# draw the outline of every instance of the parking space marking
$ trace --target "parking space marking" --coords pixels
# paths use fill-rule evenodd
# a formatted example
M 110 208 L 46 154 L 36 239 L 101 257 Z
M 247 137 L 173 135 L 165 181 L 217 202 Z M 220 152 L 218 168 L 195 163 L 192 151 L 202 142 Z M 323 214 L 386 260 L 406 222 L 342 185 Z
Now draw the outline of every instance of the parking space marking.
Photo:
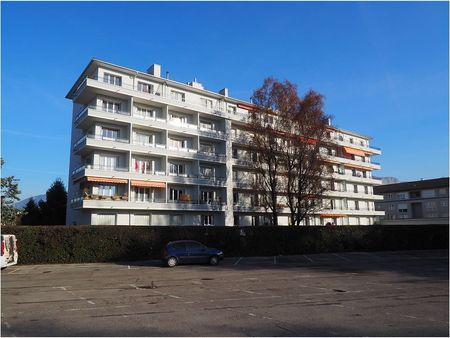
M 233 265 L 235 266 L 239 264 L 239 263 L 242 259 L 244 257 L 240 257 Z
M 340 255 L 334 253 L 331 255 L 333 255 L 346 261 L 351 261 L 349 259 Z
M 20 268 L 18 268 L 10 272 L 8 272 L 8 274 L 12 274 L 20 270 Z
M 302 256 L 311 262 L 314 262 L 314 260 L 313 260 L 307 256 L 306 255 L 302 255 Z

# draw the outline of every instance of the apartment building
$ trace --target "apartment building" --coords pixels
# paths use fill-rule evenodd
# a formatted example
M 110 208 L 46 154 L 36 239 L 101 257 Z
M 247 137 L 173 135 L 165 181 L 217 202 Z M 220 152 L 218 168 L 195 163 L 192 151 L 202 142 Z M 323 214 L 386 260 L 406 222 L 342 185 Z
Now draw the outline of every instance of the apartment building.
M 449 177 L 441 178 L 382 185 L 375 187 L 374 192 L 384 196 L 384 200 L 376 201 L 376 210 L 385 211 L 385 216 L 380 217 L 381 224 L 449 224 Z
M 259 205 L 258 193 L 252 189 L 252 163 L 258 159 L 240 140 L 251 103 L 229 97 L 227 88 L 214 92 L 206 90 L 195 80 L 185 84 L 161 76 L 161 65 L 154 64 L 145 73 L 99 60 L 93 59 L 88 64 L 66 96 L 73 104 L 67 218 L 67 224 L 120 225 L 195 225 L 242 226 L 267 224 L 269 219 Z M 373 186 L 382 183 L 372 177 L 372 171 L 380 168 L 379 164 L 371 161 L 372 156 L 380 154 L 380 150 L 369 145 L 369 137 L 329 126 L 329 136 L 335 146 L 323 150 L 328 165 L 330 190 L 323 199 L 323 210 L 304 220 L 307 225 L 373 224 L 375 217 L 384 213 L 375 210 L 374 201 L 383 198 L 374 194 Z M 288 208 L 281 208 L 279 225 L 288 225 Z

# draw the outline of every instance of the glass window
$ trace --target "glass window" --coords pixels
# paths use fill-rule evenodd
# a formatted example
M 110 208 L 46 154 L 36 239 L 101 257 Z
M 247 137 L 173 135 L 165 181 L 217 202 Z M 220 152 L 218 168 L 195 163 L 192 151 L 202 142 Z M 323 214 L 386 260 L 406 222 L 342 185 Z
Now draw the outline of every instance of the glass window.
M 184 102 L 185 100 L 185 95 L 184 93 L 173 90 L 171 90 L 171 98 L 174 100 Z
M 103 111 L 112 112 L 119 112 L 121 107 L 120 103 L 115 102 L 106 100 L 103 100 L 102 103 L 102 109 Z
M 117 187 L 114 185 L 99 185 L 98 188 L 98 195 L 102 196 L 106 196 L 108 197 L 116 195 L 117 191 Z
M 213 219 L 214 221 L 213 215 L 204 215 L 202 216 L 203 222 L 202 220 L 203 225 L 213 225 L 214 223 Z
M 102 138 L 110 139 L 114 140 L 118 139 L 119 135 L 119 130 L 117 129 L 108 128 L 102 127 Z
M 202 177 L 213 177 L 214 175 L 214 173 L 213 168 L 209 167 L 200 167 L 200 173 Z
M 184 174 L 185 172 L 185 168 L 183 164 L 181 164 L 169 163 L 169 172 L 172 174 L 177 174 L 175 175 Z
M 139 117 L 146 118 L 154 118 L 155 116 L 155 112 L 153 109 L 149 109 L 138 107 L 137 107 L 135 115 Z
M 228 106 L 228 113 L 235 114 L 236 114 L 237 108 L 234 106 Z
M 119 76 L 114 75 L 105 72 L 104 75 L 104 82 L 107 83 L 114 85 L 121 86 L 121 77 Z
M 212 109 L 213 105 L 213 101 L 209 99 L 201 98 L 200 97 L 201 105 L 207 108 Z
M 138 82 L 138 91 L 139 91 L 147 93 L 153 93 L 153 85 L 142 82 Z
M 178 201 L 183 193 L 183 191 L 178 189 L 175 189 L 171 188 L 170 191 L 170 200 L 174 201 Z

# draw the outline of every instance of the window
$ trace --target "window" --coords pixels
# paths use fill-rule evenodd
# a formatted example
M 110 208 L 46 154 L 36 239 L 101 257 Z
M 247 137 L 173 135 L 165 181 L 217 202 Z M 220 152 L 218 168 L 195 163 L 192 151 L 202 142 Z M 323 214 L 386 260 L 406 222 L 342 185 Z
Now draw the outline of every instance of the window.
M 359 201 L 355 201 L 355 210 L 359 210 Z
M 170 120 L 176 123 L 182 124 L 186 124 L 187 123 L 187 119 L 186 116 L 184 116 L 177 114 L 171 113 L 170 116 Z
M 136 113 L 135 115 L 139 117 L 146 118 L 154 118 L 155 116 L 155 112 L 153 109 L 149 109 L 138 107 L 136 107 Z
M 138 82 L 138 91 L 139 91 L 147 93 L 153 93 L 153 85 L 142 82 Z
M 214 130 L 214 124 L 211 122 L 203 120 L 200 120 L 200 129 L 209 130 Z
M 103 100 L 102 103 L 102 109 L 103 111 L 112 112 L 119 112 L 121 107 L 120 103 L 115 102 L 106 100 Z
M 448 207 L 448 201 L 441 201 L 441 203 L 440 203 L 442 207 Z
M 93 217 L 93 224 L 96 225 L 116 225 L 116 215 L 114 214 L 98 214 Z
M 146 146 L 150 144 L 153 144 L 153 137 L 154 136 L 143 133 L 135 132 L 134 137 L 134 143 Z
M 421 191 L 412 191 L 409 193 L 410 197 L 411 198 L 420 198 L 421 196 Z
M 116 195 L 117 191 L 117 186 L 113 185 L 99 185 L 95 188 L 94 186 L 94 193 L 97 192 L 97 194 L 101 196 L 110 197 Z
M 213 215 L 203 215 L 202 218 L 202 224 L 206 226 L 209 226 L 214 225 L 214 219 Z
M 169 225 L 182 225 L 182 219 L 183 215 L 170 215 L 169 218 Z
M 431 210 L 437 210 L 437 206 L 435 201 L 431 201 L 433 202 L 426 202 L 425 204 L 425 208 Z
M 214 169 L 210 167 L 200 167 L 200 175 L 203 177 L 207 178 L 214 177 Z
M 368 186 L 364 186 L 365 194 L 369 194 L 369 187 Z
M 214 154 L 215 152 L 214 146 L 212 144 L 208 143 L 200 143 L 200 151 L 206 153 Z
M 233 192 L 233 203 L 236 204 L 239 202 L 239 194 L 237 192 Z
M 397 196 L 397 198 L 402 199 L 407 199 L 407 193 L 403 192 L 402 193 L 398 193 Z
M 145 160 L 135 159 L 134 162 L 135 160 L 134 168 L 135 172 L 140 173 L 145 173 L 143 174 L 151 173 L 153 172 L 152 163 L 149 161 Z
M 232 151 L 232 158 L 233 158 L 237 159 L 238 157 L 238 150 L 235 148 L 233 148 Z
M 102 138 L 106 139 L 117 140 L 119 136 L 119 131 L 118 129 L 114 129 L 110 128 L 102 127 Z
M 235 226 L 239 226 L 240 225 L 239 222 L 240 224 L 239 220 L 240 220 L 239 216 L 235 215 L 233 218 L 233 223 Z
M 139 202 L 147 202 L 152 201 L 150 188 L 136 187 L 134 189 L 134 201 Z
M 150 225 L 150 215 L 140 214 L 135 214 L 134 216 L 134 220 L 133 225 L 139 225 L 146 226 Z
M 171 98 L 174 100 L 184 102 L 185 100 L 185 95 L 184 93 L 172 90 L 171 91 Z
M 107 83 L 118 86 L 121 86 L 121 77 L 119 76 L 114 75 L 105 72 L 104 75 L 104 82 Z
M 209 109 L 212 109 L 213 107 L 213 101 L 209 99 L 201 98 L 200 97 L 201 105 Z
M 184 165 L 181 164 L 169 163 L 169 172 L 176 175 L 185 174 L 185 170 Z
M 186 149 L 187 147 L 187 140 L 174 139 L 170 138 L 172 139 L 169 139 L 169 145 L 176 148 Z
M 99 160 L 100 170 L 112 170 L 116 169 L 117 166 L 119 161 L 117 160 L 120 159 L 116 156 L 100 155 Z
M 228 106 L 227 110 L 228 112 L 228 113 L 232 114 L 236 114 L 236 110 L 237 111 L 235 106 Z
M 170 200 L 173 201 L 178 201 L 183 193 L 183 191 L 179 189 L 176 189 L 170 188 Z
M 353 138 L 351 138 L 349 139 L 350 143 L 352 143 L 353 145 L 354 141 Z
M 215 193 L 213 192 L 215 191 L 202 191 L 201 194 L 201 201 L 207 204 L 211 204 L 214 200 Z
M 358 186 L 356 185 L 354 185 L 354 193 L 358 193 Z

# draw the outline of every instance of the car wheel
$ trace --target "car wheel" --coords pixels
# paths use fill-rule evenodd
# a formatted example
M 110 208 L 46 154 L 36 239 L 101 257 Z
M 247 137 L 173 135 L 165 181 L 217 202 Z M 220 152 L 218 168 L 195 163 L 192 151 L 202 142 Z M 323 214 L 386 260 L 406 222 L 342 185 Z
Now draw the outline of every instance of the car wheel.
M 173 267 L 177 265 L 178 263 L 177 259 L 175 258 L 177 257 L 171 257 L 167 259 L 167 266 L 169 267 Z
M 210 259 L 210 264 L 213 265 L 217 265 L 219 262 L 219 260 L 217 256 L 212 256 Z

